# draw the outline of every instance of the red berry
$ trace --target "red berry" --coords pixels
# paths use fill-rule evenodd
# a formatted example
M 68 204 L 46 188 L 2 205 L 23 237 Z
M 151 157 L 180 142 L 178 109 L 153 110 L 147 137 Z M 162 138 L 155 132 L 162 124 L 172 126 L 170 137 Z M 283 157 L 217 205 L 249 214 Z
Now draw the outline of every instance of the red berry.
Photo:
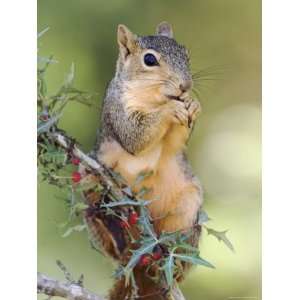
M 40 116 L 40 120 L 45 121 L 43 122 L 48 121 L 49 118 L 48 115 L 44 114 Z
M 138 219 L 138 214 L 134 211 L 132 212 L 131 212 L 129 216 L 129 220 L 128 220 L 130 225 L 135 225 L 137 223 Z
M 80 182 L 81 178 L 81 174 L 78 172 L 76 171 L 72 173 L 72 180 L 75 184 L 76 183 Z
M 120 223 L 121 228 L 126 229 L 128 229 L 130 227 L 128 222 L 124 220 L 123 219 Z
M 80 163 L 80 159 L 75 157 L 74 156 L 71 160 L 71 163 L 74 165 L 79 165 Z
M 150 264 L 151 260 L 151 259 L 150 255 L 144 254 L 146 255 L 142 255 L 141 259 L 140 257 L 140 263 L 139 261 L 140 266 L 146 266 Z
M 157 261 L 158 260 L 162 257 L 162 255 L 161 251 L 157 251 L 152 254 L 152 258 Z

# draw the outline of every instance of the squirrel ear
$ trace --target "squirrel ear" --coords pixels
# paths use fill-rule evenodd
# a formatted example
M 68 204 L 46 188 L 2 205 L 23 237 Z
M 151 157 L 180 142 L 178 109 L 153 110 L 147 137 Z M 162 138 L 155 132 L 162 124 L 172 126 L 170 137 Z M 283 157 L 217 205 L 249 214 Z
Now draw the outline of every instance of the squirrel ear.
M 156 34 L 158 35 L 165 36 L 171 38 L 173 38 L 173 33 L 172 26 L 168 23 L 164 21 L 165 22 L 162 22 L 157 26 L 156 30 Z
M 120 53 L 123 57 L 124 58 L 125 58 L 131 53 L 132 53 L 135 47 L 136 35 L 131 32 L 125 25 L 120 24 L 119 26 L 118 24 L 117 40 L 119 45 Z

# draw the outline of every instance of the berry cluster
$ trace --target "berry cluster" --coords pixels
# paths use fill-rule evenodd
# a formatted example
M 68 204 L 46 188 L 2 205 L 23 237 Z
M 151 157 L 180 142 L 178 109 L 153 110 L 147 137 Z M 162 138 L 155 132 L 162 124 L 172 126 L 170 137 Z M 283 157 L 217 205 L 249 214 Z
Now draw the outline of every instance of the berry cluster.
M 161 259 L 163 255 L 162 250 L 160 247 L 155 247 L 155 248 L 152 254 L 145 254 L 141 256 L 139 263 L 140 266 L 147 266 L 153 261 L 157 261 Z
M 72 172 L 72 174 L 71 178 L 74 184 L 75 183 L 79 183 L 81 181 L 82 177 L 81 173 L 77 171 L 73 171 L 75 172 Z M 78 166 L 80 163 L 81 162 L 79 158 L 72 156 L 70 161 L 73 165 Z
M 120 223 L 121 228 L 128 229 L 129 229 L 131 225 L 132 226 L 136 224 L 137 224 L 139 216 L 138 216 L 137 212 L 133 211 L 129 214 L 129 215 L 127 219 L 125 220 L 123 219 Z

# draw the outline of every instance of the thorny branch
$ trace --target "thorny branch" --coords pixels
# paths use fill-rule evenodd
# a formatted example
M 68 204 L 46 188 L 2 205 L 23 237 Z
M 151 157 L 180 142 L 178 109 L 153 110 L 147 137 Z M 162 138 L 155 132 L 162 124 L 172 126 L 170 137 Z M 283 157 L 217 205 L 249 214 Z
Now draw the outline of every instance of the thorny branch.
M 93 293 L 84 288 L 75 282 L 61 282 L 46 275 L 38 272 L 37 277 L 37 288 L 38 292 L 50 296 L 58 296 L 66 299 L 73 300 L 105 300 L 106 298 Z M 184 296 L 178 287 L 174 287 L 172 291 L 172 296 L 174 300 L 185 300 Z
M 38 293 L 45 294 L 49 296 L 57 296 L 68 299 L 73 300 L 104 300 L 105 298 L 97 295 L 89 291 L 81 286 L 77 283 L 71 282 L 61 282 L 48 276 L 38 272 L 37 277 L 37 287 Z
M 80 162 L 87 167 L 95 172 L 100 178 L 100 179 L 104 185 L 108 188 L 113 190 L 114 194 L 118 197 L 122 197 L 123 196 L 123 192 L 115 182 L 109 174 L 109 172 L 105 167 L 95 160 L 86 154 L 75 145 L 71 139 L 61 133 L 55 132 L 56 133 L 52 133 L 52 136 L 55 142 L 56 142 L 62 147 L 71 152 L 82 161 Z

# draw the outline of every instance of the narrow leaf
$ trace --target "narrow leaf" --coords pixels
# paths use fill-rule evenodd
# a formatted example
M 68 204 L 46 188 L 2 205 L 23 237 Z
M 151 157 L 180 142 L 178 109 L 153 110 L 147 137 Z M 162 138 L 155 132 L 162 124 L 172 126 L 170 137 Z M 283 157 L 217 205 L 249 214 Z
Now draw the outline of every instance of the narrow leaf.
M 46 122 L 45 123 L 41 123 L 38 125 L 37 132 L 39 134 L 46 132 L 55 124 L 57 123 L 60 118 L 62 114 L 59 114 L 54 116 Z
M 132 269 L 138 262 L 142 255 L 147 254 L 152 252 L 154 247 L 158 244 L 158 241 L 156 240 L 152 240 L 151 242 L 143 244 L 139 249 L 134 251 L 128 263 L 125 268 L 127 270 Z
M 211 219 L 207 216 L 209 215 L 203 210 L 200 210 L 199 214 L 198 215 L 198 224 L 201 225 L 209 221 Z
M 131 200 L 127 198 L 123 199 L 125 200 L 118 201 L 102 204 L 101 207 L 112 207 L 128 205 L 135 206 L 144 206 L 149 202 L 147 201 L 137 201 Z
M 158 238 L 157 237 L 155 231 L 154 233 L 154 228 L 149 219 L 149 213 L 146 207 L 142 206 L 141 206 L 140 210 L 140 214 L 139 223 L 142 227 L 143 229 L 143 233 L 150 236 L 154 239 Z
M 179 244 L 175 247 L 180 248 L 191 251 L 197 254 L 199 253 L 199 249 L 190 245 L 191 244 L 181 243 L 183 244 Z
M 194 264 L 201 265 L 212 268 L 216 268 L 213 265 L 199 256 L 193 256 L 182 254 L 174 254 L 174 258 L 175 257 L 183 261 Z
M 88 208 L 89 206 L 86 204 L 82 202 L 80 202 L 76 203 L 73 207 L 74 211 L 79 212 L 80 212 Z
M 75 66 L 73 62 L 71 65 L 70 72 L 67 74 L 64 85 L 65 87 L 69 87 L 73 84 L 75 73 Z
M 143 171 L 139 173 L 135 181 L 134 185 L 138 185 L 139 184 L 143 181 L 149 177 L 153 175 L 153 171 Z
M 46 28 L 42 30 L 42 31 L 38 33 L 37 37 L 38 39 L 47 32 L 50 28 L 51 27 L 46 27 Z
M 171 287 L 173 283 L 174 271 L 174 258 L 172 254 L 171 254 L 166 258 L 165 263 L 162 268 L 163 268 L 165 275 L 168 286 Z
M 81 225 L 77 225 L 69 228 L 62 236 L 64 238 L 68 236 L 74 232 L 75 231 L 80 232 L 86 229 L 86 225 L 84 224 L 79 224 Z
M 228 248 L 232 251 L 235 252 L 234 248 L 232 244 L 229 239 L 228 239 L 226 235 L 227 231 L 217 231 L 211 228 L 205 227 L 207 231 L 208 235 L 212 235 L 218 239 L 219 241 L 223 241 Z

